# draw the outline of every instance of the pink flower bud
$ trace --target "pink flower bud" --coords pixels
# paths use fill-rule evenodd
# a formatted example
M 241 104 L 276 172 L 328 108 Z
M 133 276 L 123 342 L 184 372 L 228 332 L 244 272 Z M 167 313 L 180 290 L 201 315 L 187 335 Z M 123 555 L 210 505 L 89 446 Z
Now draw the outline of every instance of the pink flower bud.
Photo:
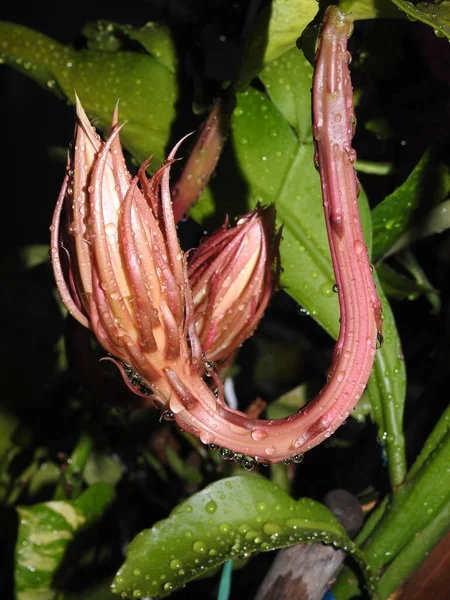
M 204 239 L 199 248 L 193 251 L 189 259 L 188 270 L 196 317 L 196 326 L 202 349 L 208 361 L 223 362 L 254 332 L 278 283 L 279 277 L 279 235 L 275 233 L 275 208 L 271 206 L 267 208 L 259 207 L 240 218 L 234 227 L 228 228 L 227 223 L 216 233 Z
M 56 281 L 62 298 L 72 316 L 93 331 L 102 347 L 119 361 L 118 365 L 129 384 L 127 373 L 151 391 L 158 403 L 165 407 L 171 394 L 165 370 L 178 362 L 177 368 L 192 371 L 202 370 L 201 351 L 193 326 L 186 323 L 193 320 L 189 289 L 186 285 L 185 262 L 178 240 L 172 212 L 169 185 L 169 171 L 177 145 L 166 163 L 149 181 L 145 174 L 145 162 L 134 179 L 128 172 L 120 145 L 116 111 L 114 115 L 111 137 L 104 143 L 95 132 L 77 100 L 77 122 L 74 146 L 67 173 L 55 211 L 52 228 L 52 259 Z M 64 234 L 69 260 L 67 279 L 60 258 L 59 241 L 60 218 L 64 204 L 69 219 Z

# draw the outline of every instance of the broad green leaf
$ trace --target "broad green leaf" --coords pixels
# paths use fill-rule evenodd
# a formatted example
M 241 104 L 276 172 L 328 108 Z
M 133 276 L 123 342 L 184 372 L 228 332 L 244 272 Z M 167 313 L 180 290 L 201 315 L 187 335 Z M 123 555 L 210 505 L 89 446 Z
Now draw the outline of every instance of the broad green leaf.
M 240 75 L 240 89 L 244 89 L 249 81 L 260 72 L 262 68 L 295 46 L 297 41 L 307 26 L 314 18 L 318 11 L 318 6 L 313 0 L 273 0 L 261 11 L 254 25 L 249 43 L 246 49 Z
M 19 526 L 15 554 L 15 600 L 54 600 L 58 592 L 52 586 L 53 578 L 64 560 L 67 549 L 77 533 L 90 526 L 99 520 L 114 497 L 114 489 L 106 483 L 100 483 L 91 487 L 74 502 L 54 501 L 27 506 L 18 506 Z
M 161 24 L 150 22 L 140 28 L 134 28 L 130 26 L 121 26 L 121 29 L 132 39 L 137 41 L 161 64 L 173 73 L 175 73 L 177 64 L 176 49 L 169 29 Z
M 403 232 L 407 229 L 411 219 L 421 200 L 428 197 L 427 185 L 430 179 L 430 171 L 434 170 L 431 153 L 427 151 L 422 157 L 419 162 L 404 183 L 397 188 L 373 209 L 372 214 L 373 238 L 373 255 L 378 258 L 384 255 L 398 239 Z
M 393 0 L 395 5 L 407 14 L 408 18 L 413 21 L 417 20 L 427 24 L 433 28 L 435 33 L 439 37 L 445 37 L 450 40 L 450 1 L 448 0 L 429 2 L 422 2 L 414 3 L 407 0 Z
M 143 597 L 164 597 L 194 578 L 208 573 L 230 558 L 247 557 L 253 553 L 281 548 L 302 542 L 318 542 L 331 543 L 351 553 L 359 560 L 363 558 L 334 515 L 324 506 L 308 499 L 294 500 L 269 481 L 261 477 L 249 476 L 235 476 L 215 482 L 176 507 L 168 518 L 158 522 L 150 529 L 141 532 L 128 547 L 126 560 L 116 575 L 112 587 L 114 592 L 130 598 Z
M 115 105 L 120 98 L 120 122 L 128 121 L 121 134 L 123 145 L 140 161 L 153 154 L 155 168 L 164 160 L 169 133 L 174 116 L 174 105 L 177 94 L 175 75 L 151 55 L 137 52 L 105 52 L 86 50 L 76 50 L 69 46 L 65 46 L 46 36 L 23 26 L 2 21 L 0 25 L 1 57 L 4 62 L 23 72 L 41 85 L 73 102 L 75 89 L 79 96 L 89 117 L 94 120 L 97 127 L 108 130 Z
M 350 11 L 356 20 L 368 19 L 375 18 L 405 18 L 404 13 L 397 8 L 391 0 L 343 0 L 340 4 L 341 10 L 346 13 L 350 13 Z
M 300 141 L 307 141 L 312 142 L 311 135 L 311 93 L 313 69 L 305 57 L 294 47 L 272 62 L 260 73 L 260 78 L 264 84 L 267 94 L 286 120 L 295 130 Z
M 143 27 L 134 27 L 130 25 L 124 25 L 109 21 L 101 20 L 100 21 L 88 23 L 83 29 L 83 33 L 88 40 L 88 46 L 90 50 L 112 51 L 116 51 L 120 49 L 122 45 L 117 33 L 125 34 L 130 39 L 139 42 L 145 50 L 155 58 L 161 64 L 175 74 L 177 63 L 175 46 L 169 29 L 166 27 L 157 23 L 151 22 L 146 23 Z

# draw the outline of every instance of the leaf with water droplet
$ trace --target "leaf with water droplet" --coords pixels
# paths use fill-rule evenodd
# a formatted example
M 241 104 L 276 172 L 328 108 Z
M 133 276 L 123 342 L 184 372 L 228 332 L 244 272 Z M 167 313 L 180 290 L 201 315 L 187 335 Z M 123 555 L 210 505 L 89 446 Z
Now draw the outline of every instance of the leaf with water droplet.
M 19 526 L 15 552 L 15 568 L 14 575 L 16 598 L 55 598 L 58 592 L 53 586 L 53 579 L 62 562 L 71 543 L 78 533 L 98 521 L 114 498 L 114 488 L 107 483 L 97 483 L 89 488 L 74 501 L 54 501 L 27 506 L 18 506 Z
M 0 21 L 0 36 L 2 40 L 2 59 L 9 65 L 21 71 L 48 90 L 74 102 L 75 89 L 87 113 L 99 129 L 109 129 L 115 104 L 120 98 L 120 122 L 127 122 L 121 133 L 121 141 L 139 162 L 152 155 L 155 170 L 165 158 L 165 148 L 175 113 L 174 106 L 177 95 L 177 83 L 173 72 L 152 55 L 139 52 L 77 50 L 21 25 Z M 144 36 L 139 36 L 139 41 L 144 45 Z M 30 68 L 25 68 L 25 64 L 31 64 Z
M 308 0 L 277 0 L 269 4 L 260 12 L 252 29 L 252 34 L 246 48 L 239 78 L 242 90 L 252 78 L 258 74 L 261 69 L 291 49 L 296 47 L 296 41 L 310 22 L 314 19 L 318 10 L 318 6 Z
M 450 2 L 447 0 L 431 2 L 422 1 L 415 3 L 405 0 L 393 0 L 393 3 L 400 9 L 405 12 L 410 20 L 420 21 L 432 27 L 437 37 L 445 37 L 450 41 Z
M 96 22 L 90 22 L 84 27 L 82 32 L 84 36 L 88 38 L 88 45 L 90 50 L 119 50 L 122 45 L 120 39 L 121 35 L 116 34 L 123 34 L 130 39 L 139 42 L 144 49 L 154 58 L 167 69 L 174 73 L 176 69 L 177 63 L 176 52 L 172 36 L 168 27 L 154 22 L 147 22 L 143 27 L 136 27 L 129 25 L 125 25 L 105 20 L 101 20 Z
M 260 78 L 264 84 L 267 92 L 272 101 L 288 122 L 295 130 L 299 139 L 311 141 L 311 108 L 310 93 L 312 82 L 313 68 L 299 50 L 295 46 L 269 65 L 260 73 Z
M 163 597 L 200 575 L 211 573 L 228 559 L 289 546 L 297 543 L 326 541 L 340 547 L 346 546 L 356 559 L 364 563 L 363 557 L 348 537 L 338 520 L 325 506 L 305 498 L 296 501 L 265 478 L 253 476 L 235 476 L 211 484 L 175 508 L 167 519 L 158 522 L 151 528 L 140 533 L 129 545 L 126 560 L 118 572 L 114 581 L 114 591 L 132 599 L 135 590 L 139 588 L 144 596 Z M 209 510 L 213 502 L 216 507 L 214 511 Z M 171 584 L 170 589 L 165 585 L 168 580 Z M 182 569 L 175 568 L 180 562 Z
M 441 185 L 436 185 L 436 181 L 443 178 L 442 168 L 436 163 L 432 151 L 427 150 L 405 181 L 373 209 L 372 214 L 373 238 L 373 257 L 379 258 L 386 254 L 411 224 L 413 216 L 421 201 L 425 198 L 430 202 L 429 193 L 430 181 L 433 181 L 433 188 L 442 198 L 448 193 L 448 189 L 439 189 Z

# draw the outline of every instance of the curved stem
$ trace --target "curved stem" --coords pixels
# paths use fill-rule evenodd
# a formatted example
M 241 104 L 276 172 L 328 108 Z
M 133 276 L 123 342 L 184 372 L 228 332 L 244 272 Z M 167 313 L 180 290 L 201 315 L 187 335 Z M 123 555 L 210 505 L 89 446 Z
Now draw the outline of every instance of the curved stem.
M 278 462 L 309 450 L 331 435 L 345 420 L 356 404 L 365 388 L 372 368 L 377 342 L 381 337 L 381 305 L 377 295 L 361 227 L 357 203 L 358 183 L 354 168 L 356 154 L 351 145 L 355 123 L 351 82 L 348 64 L 347 40 L 352 31 L 353 21 L 351 15 L 344 15 L 334 6 L 326 10 L 313 83 L 313 129 L 321 180 L 325 219 L 334 271 L 339 292 L 341 326 L 326 384 L 317 397 L 296 413 L 284 419 L 267 421 L 250 419 L 241 412 L 232 410 L 219 400 L 213 409 L 210 396 L 198 382 L 194 391 L 191 382 L 180 373 L 171 373 L 171 384 L 180 402 L 174 404 L 175 418 L 180 426 L 196 433 L 201 439 L 256 458 L 265 462 Z

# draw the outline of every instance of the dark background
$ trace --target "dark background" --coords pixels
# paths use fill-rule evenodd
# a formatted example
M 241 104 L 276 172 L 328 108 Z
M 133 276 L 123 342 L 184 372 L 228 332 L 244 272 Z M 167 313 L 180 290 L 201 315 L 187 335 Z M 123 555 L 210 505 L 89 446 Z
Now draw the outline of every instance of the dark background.
M 446 40 L 436 38 L 431 28 L 406 21 L 402 22 L 383 22 L 357 23 L 351 42 L 354 53 L 355 84 L 363 90 L 357 114 L 360 127 L 354 142 L 359 156 L 368 160 L 393 161 L 397 167 L 395 174 L 388 177 L 360 176 L 372 206 L 400 184 L 431 142 L 438 141 L 442 148 L 441 156 L 447 161 L 449 121 L 450 45 Z M 51 159 L 49 148 L 66 147 L 72 138 L 74 121 L 72 108 L 9 67 L 0 66 L 0 80 L 2 215 L 1 262 L 13 264 L 19 248 L 25 245 L 48 242 L 51 217 L 65 168 L 63 164 Z M 214 78 L 223 73 L 225 78 L 235 63 L 245 21 L 245 2 L 154 0 L 150 2 L 126 2 L 119 4 L 92 2 L 34 4 L 25 10 L 22 4 L 9 2 L 3 9 L 2 18 L 34 28 L 64 43 L 82 44 L 81 29 L 89 20 L 104 19 L 140 25 L 149 20 L 168 22 L 173 25 L 191 55 L 189 63 L 214 84 Z M 409 377 L 408 400 L 405 418 L 408 458 L 413 459 L 448 400 L 450 315 L 449 311 L 450 237 L 445 233 L 414 244 L 413 249 L 432 283 L 441 293 L 442 309 L 436 316 L 425 299 L 392 302 L 402 340 Z M 302 471 L 302 481 L 297 486 L 297 493 L 319 499 L 332 487 L 343 487 L 357 493 L 376 481 L 381 489 L 387 485 L 386 471 L 380 464 L 380 449 L 373 431 L 349 450 L 333 448 L 326 444 L 307 455 Z M 42 325 L 39 304 L 47 299 L 7 277 L 1 304 L 6 323 L 1 362 L 10 365 L 4 379 L 6 388 L 27 377 L 27 364 L 33 363 L 33 373 L 45 364 L 50 334 Z M 281 291 L 276 297 L 259 330 L 259 338 L 275 343 L 298 343 L 301 348 L 304 372 L 322 377 L 329 363 L 332 345 L 325 333 L 310 319 L 301 316 L 296 305 Z M 299 381 L 284 382 L 270 391 L 251 388 L 247 378 L 241 377 L 236 380 L 241 397 L 250 398 L 261 393 L 274 397 Z M 364 123 L 380 114 L 386 116 L 391 128 L 390 138 L 374 135 L 364 129 Z M 260 578 L 259 569 L 247 569 L 239 575 L 243 586 L 257 587 Z M 251 341 L 241 355 L 242 366 L 251 365 L 257 344 Z M 349 420 L 341 435 L 352 438 L 359 426 Z M 365 51 L 369 54 L 369 66 L 358 70 Z M 219 36 L 225 36 L 226 43 L 219 41 Z M 166 509 L 159 507 L 162 518 Z M 267 564 L 270 556 L 260 559 Z M 33 389 L 33 380 L 26 383 Z

